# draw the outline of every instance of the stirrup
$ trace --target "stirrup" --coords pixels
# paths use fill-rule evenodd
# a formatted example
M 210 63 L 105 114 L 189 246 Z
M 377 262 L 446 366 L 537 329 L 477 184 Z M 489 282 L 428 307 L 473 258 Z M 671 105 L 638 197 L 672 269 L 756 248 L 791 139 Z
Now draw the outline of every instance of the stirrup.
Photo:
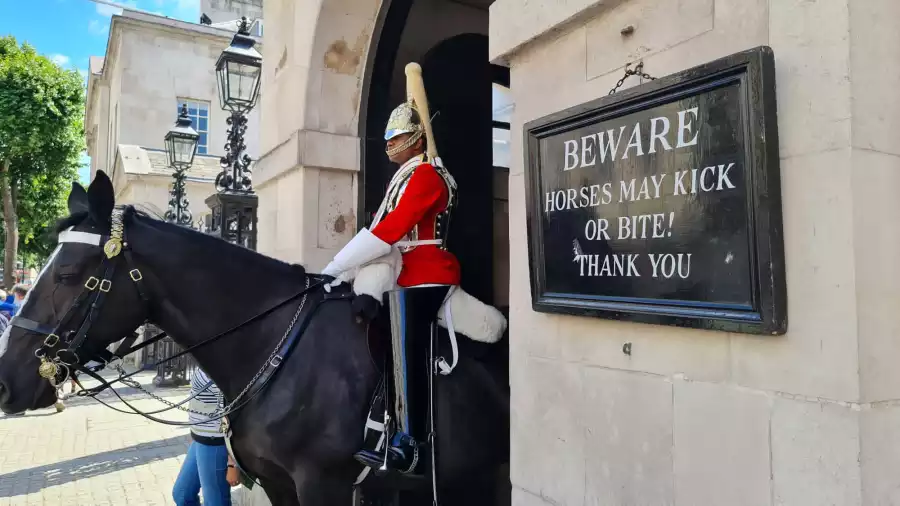
M 420 460 L 421 445 L 417 444 L 404 444 L 402 448 L 395 446 L 389 446 L 383 451 L 362 450 L 356 453 L 354 457 L 357 461 L 366 466 L 373 469 L 377 474 L 382 474 L 393 471 L 405 475 L 417 475 L 416 471 Z M 406 455 L 405 451 L 413 452 L 411 457 Z

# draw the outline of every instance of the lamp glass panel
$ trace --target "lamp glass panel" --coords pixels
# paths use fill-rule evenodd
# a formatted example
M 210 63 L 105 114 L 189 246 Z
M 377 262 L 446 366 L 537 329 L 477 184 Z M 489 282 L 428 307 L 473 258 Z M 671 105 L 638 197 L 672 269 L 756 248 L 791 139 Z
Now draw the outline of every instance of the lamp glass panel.
M 192 161 L 197 140 L 183 137 L 175 137 L 173 140 L 173 147 L 174 159 L 173 161 L 175 165 L 189 165 Z
M 251 103 L 255 97 L 253 95 L 256 89 L 256 82 L 259 78 L 260 70 L 259 66 L 249 65 L 244 63 L 231 61 L 227 63 L 228 73 L 228 100 L 240 102 Z

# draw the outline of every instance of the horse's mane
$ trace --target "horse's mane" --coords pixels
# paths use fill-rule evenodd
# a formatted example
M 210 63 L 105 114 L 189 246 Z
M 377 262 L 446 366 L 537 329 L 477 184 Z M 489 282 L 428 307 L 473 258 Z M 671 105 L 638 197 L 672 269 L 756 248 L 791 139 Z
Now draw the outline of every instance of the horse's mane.
M 290 264 L 256 252 L 238 245 L 233 244 L 218 237 L 207 234 L 185 227 L 166 222 L 142 210 L 138 210 L 132 206 L 128 206 L 125 216 L 126 225 L 131 220 L 135 220 L 154 228 L 159 229 L 166 233 L 178 236 L 184 239 L 202 243 L 207 246 L 227 249 L 229 256 L 237 257 L 245 261 L 259 263 L 274 269 L 287 270 L 300 277 L 306 273 L 305 269 L 300 264 Z M 80 211 L 58 220 L 54 228 L 56 234 L 80 224 L 90 216 L 87 211 Z

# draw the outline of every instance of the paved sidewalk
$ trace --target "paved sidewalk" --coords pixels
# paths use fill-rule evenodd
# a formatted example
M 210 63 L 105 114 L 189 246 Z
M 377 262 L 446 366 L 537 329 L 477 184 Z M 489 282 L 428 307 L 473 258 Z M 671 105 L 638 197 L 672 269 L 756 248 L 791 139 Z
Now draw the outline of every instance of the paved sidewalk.
M 118 413 L 90 399 L 74 398 L 64 402 L 68 408 L 58 415 L 53 408 L 28 413 L 24 416 L 0 417 L 0 506 L 15 505 L 93 506 L 116 505 L 172 505 L 171 490 L 190 441 L 187 430 L 155 423 L 138 416 Z M 122 395 L 142 411 L 163 408 L 161 404 L 130 388 L 121 388 Z M 174 401 L 188 396 L 188 388 L 155 390 L 157 394 Z M 186 412 L 170 411 L 157 416 L 181 421 L 186 420 Z M 151 388 L 152 373 L 138 375 L 140 382 Z M 240 488 L 232 490 L 236 506 L 242 505 Z M 112 393 L 107 393 L 102 399 L 111 401 Z M 123 409 L 123 403 L 117 402 L 113 406 Z

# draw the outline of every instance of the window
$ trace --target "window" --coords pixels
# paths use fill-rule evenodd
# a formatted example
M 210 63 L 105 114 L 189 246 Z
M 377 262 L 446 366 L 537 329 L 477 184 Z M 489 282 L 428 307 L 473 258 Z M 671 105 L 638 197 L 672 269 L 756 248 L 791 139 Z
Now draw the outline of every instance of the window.
M 510 165 L 510 124 L 513 106 L 509 88 L 493 82 L 492 93 L 492 113 L 493 163 L 494 166 L 508 169 Z
M 188 115 L 192 122 L 192 126 L 197 132 L 199 136 L 197 151 L 198 154 L 208 154 L 209 128 L 209 102 L 183 99 L 179 99 L 177 106 L 177 114 L 181 113 L 182 105 L 187 104 Z

